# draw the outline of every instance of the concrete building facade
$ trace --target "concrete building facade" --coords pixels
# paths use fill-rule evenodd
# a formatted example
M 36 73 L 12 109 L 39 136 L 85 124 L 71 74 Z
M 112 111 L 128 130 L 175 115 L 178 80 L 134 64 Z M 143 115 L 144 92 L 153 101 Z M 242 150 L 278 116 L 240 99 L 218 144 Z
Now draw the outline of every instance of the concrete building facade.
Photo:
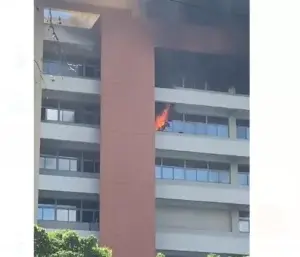
M 79 1 L 36 1 L 35 12 L 35 85 L 36 89 L 35 104 L 36 115 L 35 132 L 35 222 L 49 230 L 67 228 L 75 230 L 82 235 L 95 235 L 101 244 L 111 247 L 115 257 L 141 256 L 153 257 L 157 251 L 163 252 L 168 256 L 204 256 L 208 253 L 216 253 L 225 256 L 249 254 L 249 47 L 249 3 L 245 1 L 171 1 L 167 0 Z M 168 124 L 164 131 L 155 131 L 154 120 L 168 103 L 172 104 L 169 115 Z

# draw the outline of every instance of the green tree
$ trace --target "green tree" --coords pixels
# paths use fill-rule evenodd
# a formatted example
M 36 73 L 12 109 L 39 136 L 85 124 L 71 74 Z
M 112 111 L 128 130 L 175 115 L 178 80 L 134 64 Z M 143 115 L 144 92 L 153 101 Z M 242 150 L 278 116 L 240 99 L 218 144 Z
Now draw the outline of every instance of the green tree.
M 34 226 L 34 256 L 37 257 L 112 257 L 112 250 L 108 248 L 98 246 L 97 240 L 94 236 L 90 236 L 85 238 L 79 236 L 76 232 L 69 230 L 61 230 L 50 232 L 46 232 L 42 227 Z M 158 252 L 157 257 L 165 257 L 163 254 L 159 253 Z

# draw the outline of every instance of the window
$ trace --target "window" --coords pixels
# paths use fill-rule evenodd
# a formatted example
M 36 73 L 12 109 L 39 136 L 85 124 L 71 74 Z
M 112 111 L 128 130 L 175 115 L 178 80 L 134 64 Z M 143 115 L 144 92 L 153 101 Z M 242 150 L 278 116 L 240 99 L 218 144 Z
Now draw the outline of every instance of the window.
M 186 169 L 186 180 L 191 181 L 196 181 L 197 179 L 197 170 L 195 169 Z
M 197 181 L 203 182 L 207 182 L 208 180 L 208 170 L 206 169 L 198 169 L 197 172 Z
M 184 180 L 185 176 L 184 175 L 184 169 L 182 168 L 174 168 L 174 179 L 177 180 Z
M 43 210 L 40 206 L 38 209 L 38 220 L 42 220 L 43 218 Z
M 69 214 L 68 209 L 57 209 L 56 212 L 56 217 L 57 221 L 69 221 L 69 216 L 68 218 Z
M 94 162 L 90 160 L 84 160 L 84 164 L 83 171 L 86 172 L 90 173 L 94 173 Z
M 58 162 L 59 166 L 59 170 L 60 170 L 64 171 L 69 170 L 69 159 L 67 159 L 59 158 Z
M 91 223 L 93 222 L 93 211 L 83 211 L 82 214 L 82 222 L 86 222 Z
M 45 169 L 54 170 L 57 168 L 57 161 L 55 157 L 45 157 L 45 163 L 44 167 Z
M 56 109 L 49 109 L 48 107 L 45 111 L 45 113 L 46 117 L 45 117 L 47 121 L 58 121 L 58 110 Z
M 162 178 L 165 179 L 173 179 L 173 168 L 171 167 L 162 167 Z
M 249 186 L 249 165 L 238 165 L 238 174 L 239 184 L 243 186 Z
M 249 233 L 250 229 L 250 223 L 249 216 L 249 212 L 245 211 L 240 211 L 239 214 L 239 231 L 245 233 Z
M 249 120 L 236 120 L 237 128 L 237 138 L 240 139 L 245 139 L 249 140 Z
M 67 122 L 74 123 L 75 119 L 75 112 L 72 110 L 61 110 L 60 113 L 60 120 L 64 122 Z
M 210 170 L 209 173 L 209 182 L 214 183 L 218 183 L 218 171 L 216 171 Z
M 43 207 L 42 211 L 43 209 L 42 219 L 45 220 L 55 220 L 55 211 L 53 207 Z
M 225 184 L 229 184 L 230 182 L 230 173 L 227 171 L 219 171 L 219 183 Z
M 40 168 L 44 168 L 45 166 L 45 158 L 44 157 L 40 157 L 40 163 L 39 161 Z
M 156 179 L 161 179 L 162 177 L 162 170 L 161 172 L 162 167 L 161 166 L 157 166 L 156 164 L 155 169 L 155 175 Z

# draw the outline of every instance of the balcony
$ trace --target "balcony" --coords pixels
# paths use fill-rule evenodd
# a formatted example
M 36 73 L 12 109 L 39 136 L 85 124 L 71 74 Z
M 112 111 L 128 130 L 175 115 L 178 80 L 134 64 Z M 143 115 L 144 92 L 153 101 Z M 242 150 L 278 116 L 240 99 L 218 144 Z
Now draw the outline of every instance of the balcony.
M 54 191 L 71 192 L 84 193 L 99 194 L 99 179 L 95 178 L 73 177 L 69 177 L 57 175 L 56 175 L 54 171 L 53 174 L 49 175 L 41 174 L 39 176 L 39 189 L 42 190 Z
M 99 80 L 82 77 L 77 77 L 57 76 L 53 77 L 52 75 L 46 74 L 44 76 L 44 89 L 56 91 L 63 91 L 72 93 L 91 94 L 99 95 L 100 93 L 100 82 Z
M 98 144 L 99 144 L 100 140 L 100 133 L 99 128 L 85 126 L 72 124 L 66 124 L 46 122 L 42 122 L 41 125 L 41 138 L 46 139 L 57 140 L 77 142 L 83 143 Z
M 156 134 L 155 141 L 156 149 L 165 150 L 187 152 L 202 153 L 206 154 L 223 155 L 228 156 L 249 157 L 249 142 L 245 140 L 237 140 L 225 138 L 217 137 L 210 137 L 187 134 L 175 133 L 171 133 L 157 132 Z
M 240 187 L 231 185 L 202 183 L 189 182 L 179 181 L 161 180 L 157 180 L 156 185 L 156 198 L 161 199 L 184 200 L 188 201 L 203 202 L 223 203 L 230 204 L 234 204 L 249 205 L 249 189 L 244 187 Z
M 158 229 L 156 235 L 156 248 L 159 250 L 174 251 L 197 252 L 204 252 L 221 254 L 223 253 L 244 255 L 249 254 L 249 234 L 239 234 L 216 232 L 213 233 L 208 231 L 186 230 L 173 228 L 165 229 Z
M 174 103 L 208 107 L 229 109 L 234 110 L 240 110 L 249 111 L 249 97 L 241 95 L 233 95 L 228 93 L 200 90 L 184 88 L 159 88 L 155 87 L 155 100 L 159 102 Z

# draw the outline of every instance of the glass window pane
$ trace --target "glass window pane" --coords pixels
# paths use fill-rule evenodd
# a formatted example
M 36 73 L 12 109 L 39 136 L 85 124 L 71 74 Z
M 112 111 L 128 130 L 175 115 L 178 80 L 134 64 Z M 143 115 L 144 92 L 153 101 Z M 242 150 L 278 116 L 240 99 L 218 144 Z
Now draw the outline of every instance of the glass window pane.
M 204 123 L 196 123 L 196 133 L 199 134 L 203 135 L 206 134 L 206 124 Z
M 219 171 L 219 181 L 220 183 L 229 184 L 230 182 L 230 176 L 229 172 L 227 172 Z
M 83 172 L 87 172 L 92 173 L 94 172 L 94 162 L 92 161 L 84 160 L 84 168 Z
M 162 167 L 162 178 L 165 179 L 173 179 L 173 168 L 171 167 Z
M 221 137 L 228 137 L 229 135 L 229 131 L 228 126 L 224 125 L 218 125 L 218 136 Z
M 247 129 L 246 127 L 238 126 L 237 129 L 237 138 L 240 139 L 246 139 L 247 137 L 247 133 L 246 129 Z
M 75 112 L 70 110 L 63 110 L 60 112 L 61 118 L 61 120 L 65 122 L 72 122 L 73 124 L 75 117 Z
M 99 161 L 95 161 L 95 171 L 96 173 L 100 173 L 100 162 Z
M 38 220 L 42 220 L 43 216 L 43 209 L 39 207 L 38 210 Z
M 46 120 L 51 121 L 58 121 L 58 110 L 54 109 L 46 109 Z
M 249 141 L 250 137 L 250 129 L 248 127 L 246 130 L 246 137 Z
M 191 122 L 185 122 L 184 127 L 184 132 L 190 134 L 195 134 L 196 132 L 196 127 L 195 123 Z
M 85 76 L 88 77 L 92 78 L 96 75 L 93 74 L 95 74 L 94 69 L 95 71 L 95 68 L 90 66 L 86 66 L 85 69 Z
M 217 125 L 213 124 L 207 124 L 207 135 L 216 136 L 217 136 Z
M 197 179 L 197 170 L 195 169 L 186 169 L 186 180 L 191 181 L 196 181 Z
M 55 218 L 55 212 L 54 208 L 43 208 L 43 220 L 54 220 Z
M 184 125 L 183 121 L 175 120 L 172 121 L 173 132 L 183 132 L 184 130 Z
M 248 174 L 246 173 L 240 173 L 238 174 L 239 180 L 239 184 L 242 185 L 248 185 Z
M 56 158 L 52 157 L 46 157 L 45 160 L 45 169 L 56 169 Z
M 206 182 L 208 181 L 208 170 L 202 169 L 198 169 L 197 172 L 197 181 Z
M 250 228 L 249 230 L 250 227 L 249 226 L 249 221 L 245 220 L 240 220 L 239 223 L 239 231 L 242 232 L 249 232 Z
M 68 221 L 68 210 L 66 209 L 57 209 L 56 216 L 57 214 L 57 220 L 60 221 Z
M 55 75 L 60 75 L 60 70 L 61 68 L 60 63 L 56 62 L 52 62 L 45 60 L 43 64 L 43 69 L 46 74 Z
M 70 162 L 70 170 L 73 171 L 78 171 L 78 161 L 74 159 L 71 159 Z
M 39 164 L 40 168 L 44 168 L 45 157 L 44 159 L 44 157 L 40 157 L 40 159 Z
M 166 132 L 172 132 L 173 130 L 173 125 L 172 121 L 170 121 L 168 122 L 168 126 L 165 126 L 167 127 L 163 130 Z
M 72 222 L 76 222 L 77 220 L 77 215 L 78 211 L 74 210 L 69 210 L 69 221 Z
M 59 170 L 69 170 L 69 166 L 70 160 L 68 159 L 59 159 Z
M 161 179 L 162 177 L 161 170 L 161 166 L 155 166 L 155 175 L 156 179 Z
M 93 211 L 83 211 L 82 214 L 82 222 L 89 222 L 89 223 L 93 222 Z
M 216 183 L 218 183 L 218 173 L 219 172 L 210 170 L 209 173 L 209 182 Z
M 174 168 L 174 179 L 177 180 L 184 180 L 184 169 L 182 168 Z

